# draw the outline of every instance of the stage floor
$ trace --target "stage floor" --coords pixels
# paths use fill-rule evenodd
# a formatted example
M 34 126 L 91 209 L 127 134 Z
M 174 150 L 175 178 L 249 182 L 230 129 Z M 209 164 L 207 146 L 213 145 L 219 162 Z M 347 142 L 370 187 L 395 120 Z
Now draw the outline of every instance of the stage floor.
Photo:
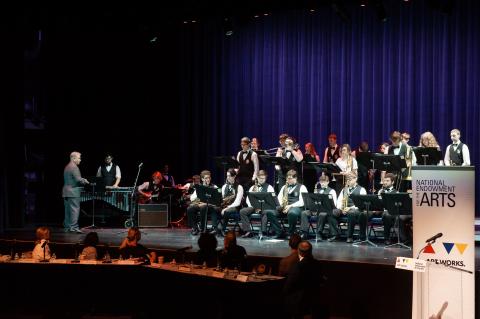
M 309 241 L 313 244 L 313 252 L 316 259 L 328 261 L 388 265 L 394 265 L 397 256 L 412 257 L 412 251 L 404 248 L 384 248 L 383 240 L 377 241 L 378 247 L 363 244 L 357 248 L 343 241 L 336 242 L 320 241 L 316 244 L 314 239 Z M 141 243 L 147 247 L 154 249 L 176 250 L 192 246 L 189 250 L 194 252 L 198 250 L 197 240 L 200 236 L 191 236 L 189 229 L 173 228 L 141 228 L 142 236 Z M 284 257 L 290 253 L 287 240 L 277 241 L 265 239 L 261 241 L 255 238 L 238 238 L 238 244 L 244 246 L 249 256 Z M 111 247 L 118 246 L 126 235 L 126 228 L 98 228 L 96 229 L 84 229 L 85 232 L 95 231 L 99 234 L 100 244 L 107 244 Z M 82 243 L 86 234 L 65 233 L 62 228 L 52 228 L 51 242 L 70 244 Z M 35 239 L 35 228 L 24 228 L 7 231 L 0 235 L 2 239 L 15 239 L 21 241 L 32 241 L 32 246 Z M 480 269 L 479 264 L 480 247 L 476 246 L 476 270 Z M 223 237 L 217 237 L 219 249 L 223 244 Z

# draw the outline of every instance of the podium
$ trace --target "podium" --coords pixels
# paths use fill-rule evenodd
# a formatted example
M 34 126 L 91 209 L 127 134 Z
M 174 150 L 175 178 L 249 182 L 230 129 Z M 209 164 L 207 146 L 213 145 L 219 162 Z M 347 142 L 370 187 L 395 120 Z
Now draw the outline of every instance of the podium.
M 360 210 L 365 210 L 366 212 L 365 240 L 352 244 L 357 247 L 357 246 L 364 243 L 377 247 L 377 245 L 369 240 L 368 233 L 368 219 L 371 211 L 383 211 L 383 202 L 379 199 L 377 195 L 350 195 L 356 207 Z
M 335 204 L 332 197 L 328 194 L 306 193 L 301 193 L 302 197 L 303 197 L 305 206 L 305 210 L 314 211 L 317 213 L 317 224 L 318 222 L 318 217 L 320 212 L 332 212 L 334 208 L 336 208 Z M 318 230 L 314 233 L 316 234 L 315 241 L 318 242 Z
M 391 215 L 395 216 L 394 228 L 397 227 L 397 242 L 391 245 L 385 246 L 387 248 L 397 246 L 409 249 L 412 248 L 400 242 L 400 234 L 399 215 L 412 215 L 412 200 L 409 193 L 398 193 L 386 193 L 382 194 L 382 200 L 385 207 Z
M 442 158 L 442 152 L 435 147 L 414 147 L 413 150 L 416 156 L 417 160 L 417 165 L 438 165 L 438 164 Z

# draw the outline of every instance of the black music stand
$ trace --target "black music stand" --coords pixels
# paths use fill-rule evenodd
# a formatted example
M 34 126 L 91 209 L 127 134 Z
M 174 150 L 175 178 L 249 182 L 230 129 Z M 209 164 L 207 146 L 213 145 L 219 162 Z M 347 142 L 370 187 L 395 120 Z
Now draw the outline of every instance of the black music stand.
M 399 155 L 388 154 L 374 153 L 373 156 L 374 163 L 373 164 L 376 168 L 382 171 L 397 173 L 398 175 L 396 179 L 398 183 L 402 178 L 402 168 L 406 168 L 406 160 Z M 396 188 L 398 188 L 398 184 Z
M 268 165 L 278 165 L 282 168 L 281 169 L 286 166 L 289 165 L 289 161 L 286 159 L 281 157 L 266 155 L 261 155 L 260 157 L 262 161 L 266 163 Z M 273 173 L 274 172 L 273 176 L 274 186 L 276 183 L 276 170 L 274 167 Z M 280 187 L 284 185 L 279 185 L 279 188 L 282 188 Z
M 263 215 L 265 210 L 271 210 L 276 211 L 277 207 L 280 206 L 278 199 L 275 195 L 275 193 L 269 192 L 248 192 L 248 197 L 252 206 L 255 210 L 259 208 Z M 262 230 L 260 230 L 258 234 L 258 240 L 261 241 L 262 239 Z
M 178 197 L 182 195 L 183 191 L 180 189 L 173 187 L 164 187 L 162 190 L 162 199 L 164 196 L 168 196 L 169 201 L 168 212 L 168 221 L 169 225 L 173 227 L 171 224 L 172 208 L 172 198 L 173 196 Z
M 370 211 L 383 211 L 384 207 L 382 202 L 377 195 L 369 194 L 371 195 L 350 195 L 356 207 L 360 210 L 366 210 L 366 217 L 365 236 L 365 240 L 352 244 L 357 247 L 357 246 L 363 243 L 369 244 L 375 247 L 379 247 L 369 240 L 368 233 L 368 220 Z
M 385 207 L 391 215 L 395 215 L 395 222 L 394 227 L 397 226 L 397 242 L 393 244 L 386 246 L 384 248 L 399 246 L 404 248 L 411 249 L 411 247 L 400 242 L 400 234 L 399 215 L 412 215 L 412 200 L 410 197 L 409 193 L 403 192 L 405 193 L 398 193 L 386 193 L 382 194 L 382 200 Z M 389 236 L 390 234 L 386 235 Z
M 417 165 L 438 165 L 442 157 L 442 152 L 435 147 L 414 147 L 413 150 L 417 158 Z M 423 158 L 423 161 L 418 161 L 419 158 Z
M 335 204 L 330 194 L 306 193 L 301 193 L 303 197 L 305 205 L 305 210 L 316 211 L 317 215 L 317 224 L 318 222 L 318 216 L 320 212 L 331 212 L 335 208 Z M 318 230 L 317 228 L 315 241 L 318 242 Z M 318 229 L 318 223 L 317 226 Z
M 223 178 L 227 177 L 226 176 L 227 169 L 239 167 L 239 162 L 231 156 L 215 156 L 214 159 L 217 166 L 223 168 Z
M 195 189 L 196 189 L 196 193 L 201 202 L 206 203 L 205 222 L 204 229 L 205 233 L 207 229 L 207 225 L 208 215 L 209 206 L 216 206 L 220 207 L 220 206 L 222 202 L 222 196 L 218 189 L 213 187 L 210 187 L 202 185 L 197 185 Z
M 95 224 L 95 199 L 97 195 L 97 193 L 105 193 L 106 189 L 106 186 L 103 178 L 101 177 L 94 177 L 86 180 L 92 180 L 94 181 L 87 184 L 87 189 L 90 185 L 91 186 L 92 198 L 92 224 L 89 226 L 84 227 L 81 229 L 97 229 L 96 225 Z
M 337 164 L 333 163 L 320 163 L 319 166 L 322 171 L 325 172 L 331 176 L 333 178 L 329 181 L 329 186 L 334 186 L 330 184 L 333 180 L 335 177 L 335 186 L 333 187 L 338 195 L 343 188 L 345 175 L 341 174 L 340 175 L 341 170 L 339 166 Z M 340 181 L 336 180 L 338 178 Z

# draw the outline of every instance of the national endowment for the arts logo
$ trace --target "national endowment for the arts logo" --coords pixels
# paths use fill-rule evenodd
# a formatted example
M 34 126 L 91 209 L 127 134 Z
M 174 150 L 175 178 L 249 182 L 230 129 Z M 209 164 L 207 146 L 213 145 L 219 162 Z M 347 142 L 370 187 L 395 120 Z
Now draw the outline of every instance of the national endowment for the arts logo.
M 416 181 L 414 187 L 416 192 L 415 201 L 415 206 L 438 207 L 455 207 L 456 204 L 455 199 L 455 192 L 456 186 L 452 185 L 447 185 L 443 179 L 421 179 Z

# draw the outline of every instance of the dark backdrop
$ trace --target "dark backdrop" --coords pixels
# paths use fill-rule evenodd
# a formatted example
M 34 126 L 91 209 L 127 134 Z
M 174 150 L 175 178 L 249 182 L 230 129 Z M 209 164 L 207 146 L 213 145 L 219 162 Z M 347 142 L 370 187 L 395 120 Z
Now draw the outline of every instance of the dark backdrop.
M 356 147 L 361 140 L 367 140 L 374 149 L 394 130 L 410 131 L 414 146 L 422 132 L 430 129 L 437 137 L 443 150 L 449 141 L 449 130 L 459 128 L 462 132 L 462 140 L 469 145 L 474 165 L 478 165 L 480 81 L 480 40 L 479 4 L 475 1 L 440 1 L 443 5 L 431 5 L 433 1 L 392 1 L 384 1 L 388 18 L 386 22 L 380 22 L 373 3 L 362 9 L 356 1 L 346 2 L 344 14 L 338 14 L 326 0 L 311 13 L 307 7 L 269 10 L 237 10 L 245 15 L 232 14 L 234 34 L 226 38 L 222 10 L 199 13 L 198 22 L 184 24 L 181 13 L 173 14 L 165 9 L 158 11 L 132 8 L 67 10 L 32 10 L 23 15 L 9 34 L 15 46 L 34 53 L 36 58 L 28 59 L 24 72 L 25 99 L 34 94 L 45 121 L 43 130 L 24 130 L 21 126 L 22 101 L 12 98 L 17 116 L 2 119 L 2 152 L 8 153 L 8 167 L 2 170 L 2 198 L 10 199 L 8 205 L 2 200 L 3 221 L 19 225 L 23 224 L 21 199 L 15 197 L 24 192 L 23 171 L 36 171 L 37 212 L 34 221 L 60 223 L 63 217 L 61 194 L 62 172 L 71 151 L 77 150 L 83 153 L 82 174 L 93 176 L 106 151 L 112 152 L 123 173 L 123 186 L 133 185 L 139 162 L 145 162 L 139 181 L 145 181 L 153 171 L 168 162 L 179 182 L 205 168 L 213 169 L 215 183 L 224 182 L 211 156 L 235 154 L 242 136 L 259 137 L 265 149 L 276 146 L 278 134 L 286 132 L 296 137 L 301 144 L 311 140 L 320 152 L 326 145 L 326 137 L 331 132 L 336 132 L 341 143 L 347 142 Z M 42 32 L 41 42 L 32 36 L 39 28 Z

